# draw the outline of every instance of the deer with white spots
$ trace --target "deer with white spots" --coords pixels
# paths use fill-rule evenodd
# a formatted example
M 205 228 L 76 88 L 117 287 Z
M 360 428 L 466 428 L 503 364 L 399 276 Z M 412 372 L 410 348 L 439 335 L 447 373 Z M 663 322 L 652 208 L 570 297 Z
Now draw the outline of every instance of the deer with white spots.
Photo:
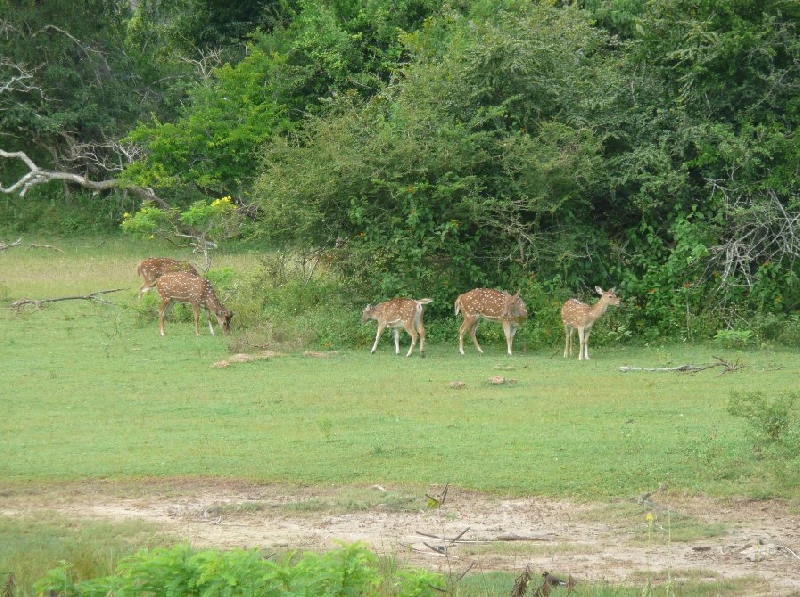
M 600 319 L 611 305 L 620 306 L 620 301 L 615 293 L 615 288 L 605 291 L 597 285 L 594 290 L 602 297 L 592 307 L 574 298 L 567 301 L 561 309 L 561 316 L 566 336 L 566 341 L 564 357 L 568 357 L 572 355 L 573 342 L 572 341 L 573 331 L 577 330 L 579 342 L 579 360 L 589 360 L 588 349 L 588 342 L 592 327 L 596 321 Z
M 464 319 L 459 331 L 459 352 L 464 355 L 463 340 L 465 333 L 469 332 L 475 346 L 479 353 L 484 353 L 477 341 L 476 333 L 478 325 L 482 319 L 493 322 L 501 322 L 507 343 L 507 353 L 512 356 L 512 347 L 513 339 L 519 327 L 524 324 L 527 319 L 527 308 L 518 291 L 514 296 L 507 292 L 483 288 L 478 288 L 460 295 L 455 302 L 455 315 L 462 313 Z
M 168 258 L 150 257 L 140 262 L 137 267 L 137 274 L 143 278 L 144 282 L 139 291 L 138 297 L 141 298 L 141 296 L 155 286 L 155 281 L 164 274 L 170 272 L 182 272 L 198 276 L 200 275 L 195 268 L 187 261 L 180 261 Z
M 211 312 L 215 315 L 223 333 L 230 334 L 230 323 L 233 313 L 228 311 L 217 298 L 211 284 L 207 279 L 182 272 L 167 272 L 155 280 L 155 285 L 161 298 L 159 313 L 160 327 L 160 334 L 164 337 L 164 319 L 167 308 L 174 302 L 191 303 L 197 336 L 199 333 L 199 309 L 204 308 L 207 313 L 208 323 L 212 336 L 214 331 L 211 319 Z
M 399 336 L 401 326 L 411 337 L 411 345 L 405 357 L 411 356 L 418 337 L 420 341 L 420 356 L 425 357 L 425 347 L 426 333 L 423 323 L 424 306 L 434 301 L 430 298 L 426 298 L 417 300 L 413 299 L 395 298 L 395 299 L 374 305 L 368 304 L 362 312 L 362 324 L 374 319 L 378 322 L 378 329 L 371 353 L 375 353 L 380 337 L 386 327 L 393 328 L 396 352 L 399 355 Z

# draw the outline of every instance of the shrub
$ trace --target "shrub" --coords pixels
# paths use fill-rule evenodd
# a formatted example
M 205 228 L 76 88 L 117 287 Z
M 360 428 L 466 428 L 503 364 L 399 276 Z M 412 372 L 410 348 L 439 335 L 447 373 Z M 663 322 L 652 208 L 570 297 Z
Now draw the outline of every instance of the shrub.
M 266 558 L 259 550 L 205 551 L 194 552 L 189 546 L 143 550 L 123 560 L 110 577 L 79 580 L 74 568 L 65 561 L 36 584 L 37 594 L 56 594 L 66 597 L 89 597 L 113 594 L 136 595 L 227 595 L 231 597 L 247 595 L 279 596 L 302 595 L 390 595 L 423 597 L 436 594 L 435 586 L 443 584 L 437 575 L 426 571 L 381 571 L 377 556 L 360 544 L 351 544 L 322 554 L 308 553 L 301 556 L 290 554 L 281 558 Z
M 731 394 L 727 411 L 734 416 L 744 418 L 748 423 L 753 436 L 754 449 L 761 455 L 768 450 L 772 452 L 778 451 L 789 457 L 796 457 L 800 452 L 800 431 L 798 423 L 797 406 L 800 395 L 796 393 L 782 394 L 773 398 L 769 398 L 762 392 L 736 393 Z

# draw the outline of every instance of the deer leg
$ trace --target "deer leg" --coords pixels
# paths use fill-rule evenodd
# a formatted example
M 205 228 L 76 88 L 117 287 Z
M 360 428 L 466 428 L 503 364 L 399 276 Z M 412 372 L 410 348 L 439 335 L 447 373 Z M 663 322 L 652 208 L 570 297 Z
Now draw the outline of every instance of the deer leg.
M 584 329 L 583 348 L 583 357 L 585 360 L 589 360 L 588 349 L 588 342 L 591 331 L 591 327 Z
M 400 331 L 398 327 L 393 328 L 395 346 L 396 350 L 394 354 L 399 355 L 400 350 L 399 349 L 399 341 Z
M 371 354 L 375 352 L 381 335 L 383 331 L 385 326 L 378 324 L 378 328 L 376 336 L 375 341 L 371 350 Z
M 425 358 L 425 351 L 426 331 L 422 322 L 421 317 L 417 326 L 417 330 L 419 335 L 420 341 L 420 354 L 421 358 Z
M 510 321 L 505 320 L 502 323 L 503 328 L 505 337 L 507 341 L 507 351 L 509 356 L 512 356 L 512 346 L 513 340 L 516 330 Z
M 192 307 L 194 319 L 196 330 L 196 335 L 200 336 L 199 335 L 199 306 L 195 304 L 192 304 Z
M 577 328 L 578 332 L 579 346 L 579 353 L 578 360 L 584 360 L 585 347 L 586 337 L 587 336 L 586 331 L 587 331 L 585 327 Z
M 413 321 L 409 323 L 403 323 L 403 326 L 406 331 L 411 337 L 411 345 L 405 357 L 409 357 L 413 352 L 414 347 L 417 341 L 418 336 L 417 332 L 414 328 L 414 323 Z M 399 337 L 399 328 L 396 328 L 396 333 Z
M 564 326 L 566 341 L 564 354 L 564 358 L 571 356 L 572 352 L 572 342 L 573 328 L 567 325 Z
M 459 351 L 461 355 L 464 355 L 463 343 L 463 339 L 464 335 L 468 331 L 471 324 L 471 320 L 468 316 L 464 315 L 464 320 L 461 325 L 459 331 Z
M 475 347 L 479 353 L 483 354 L 483 351 L 479 345 L 476 335 L 477 328 L 480 321 L 480 317 L 476 317 L 472 323 L 470 327 L 470 335 L 472 340 Z
M 160 333 L 161 336 L 164 336 L 164 323 L 165 311 L 169 305 L 169 301 L 164 301 L 162 298 L 161 305 L 159 311 Z
M 207 321 L 208 325 L 211 335 L 215 335 L 215 333 L 213 327 L 211 315 L 211 311 L 209 309 L 205 309 L 207 317 Z

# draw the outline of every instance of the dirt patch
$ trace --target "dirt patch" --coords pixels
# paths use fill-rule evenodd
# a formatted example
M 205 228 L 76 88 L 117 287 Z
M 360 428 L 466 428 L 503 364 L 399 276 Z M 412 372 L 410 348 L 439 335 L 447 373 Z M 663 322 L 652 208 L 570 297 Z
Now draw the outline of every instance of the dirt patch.
M 471 566 L 473 572 L 503 570 L 521 573 L 528 566 L 536 574 L 546 571 L 573 575 L 577 580 L 633 584 L 665 578 L 667 571 L 674 584 L 689 576 L 711 580 L 750 578 L 749 595 L 800 596 L 800 516 L 785 501 L 714 501 L 702 498 L 686 498 L 659 492 L 645 499 L 611 504 L 584 504 L 537 498 L 501 499 L 450 488 L 442 508 L 429 508 L 423 495 L 395 499 L 402 493 L 382 487 L 360 488 L 358 499 L 352 496 L 353 488 L 301 488 L 194 480 L 157 487 L 94 485 L 7 495 L 1 500 L 0 514 L 7 516 L 33 515 L 46 509 L 72 517 L 121 521 L 135 518 L 154 523 L 199 547 L 322 550 L 342 542 L 364 541 L 380 554 L 393 555 L 399 562 L 457 575 Z M 677 532 L 688 520 L 695 530 L 716 529 L 709 537 L 674 541 L 670 535 Z M 442 488 L 431 488 L 429 495 L 439 496 Z

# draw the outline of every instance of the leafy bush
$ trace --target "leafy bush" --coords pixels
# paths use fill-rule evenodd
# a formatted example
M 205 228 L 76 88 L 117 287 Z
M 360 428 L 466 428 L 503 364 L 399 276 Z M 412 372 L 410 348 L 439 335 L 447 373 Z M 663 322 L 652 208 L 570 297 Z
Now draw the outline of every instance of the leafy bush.
M 265 558 L 261 551 L 237 549 L 225 552 L 216 550 L 194 552 L 189 546 L 143 550 L 123 560 L 111 576 L 89 579 L 78 579 L 75 568 L 67 562 L 49 572 L 36 585 L 37 594 L 57 594 L 63 597 L 99 597 L 110 594 L 179 596 L 220 595 L 231 597 L 250 595 L 271 596 L 320 595 L 389 595 L 421 597 L 438 594 L 433 587 L 443 585 L 438 575 L 425 571 L 381 571 L 377 557 L 362 545 L 353 543 L 322 554 L 308 553 L 298 557 L 293 553 L 279 559 Z
M 754 335 L 752 331 L 748 330 L 718 330 L 714 337 L 714 341 L 722 346 L 722 347 L 730 349 L 740 349 L 751 345 L 754 339 Z
M 798 418 L 797 406 L 800 394 L 796 393 L 782 394 L 771 399 L 761 392 L 737 393 L 731 395 L 727 409 L 729 413 L 735 416 L 744 418 L 748 423 L 753 436 L 754 449 L 759 453 L 763 453 L 768 450 L 781 452 L 791 457 L 797 457 L 800 453 L 800 422 Z

